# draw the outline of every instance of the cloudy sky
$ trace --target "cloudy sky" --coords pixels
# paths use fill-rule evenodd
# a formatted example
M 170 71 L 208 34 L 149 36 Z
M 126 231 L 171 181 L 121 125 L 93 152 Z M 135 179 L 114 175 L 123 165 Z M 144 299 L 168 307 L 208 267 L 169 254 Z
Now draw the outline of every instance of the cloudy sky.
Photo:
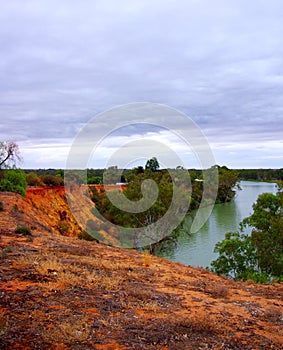
M 206 137 L 213 152 L 216 163 L 233 168 L 283 168 L 283 4 L 281 0 L 124 0 L 120 1 L 112 0 L 55 1 L 49 0 L 0 0 L 0 140 L 13 140 L 19 143 L 24 162 L 22 168 L 34 168 L 65 167 L 71 144 L 79 131 L 94 116 L 118 105 L 136 102 L 149 102 L 167 105 L 185 114 L 194 121 Z M 100 159 L 94 160 L 94 167 L 103 167 L 111 153 L 117 150 L 117 137 L 121 144 L 132 138 L 128 128 L 109 136 L 101 149 Z M 138 131 L 134 135 L 159 139 L 182 154 L 182 147 L 170 133 L 145 127 Z M 185 158 L 185 166 L 195 165 Z

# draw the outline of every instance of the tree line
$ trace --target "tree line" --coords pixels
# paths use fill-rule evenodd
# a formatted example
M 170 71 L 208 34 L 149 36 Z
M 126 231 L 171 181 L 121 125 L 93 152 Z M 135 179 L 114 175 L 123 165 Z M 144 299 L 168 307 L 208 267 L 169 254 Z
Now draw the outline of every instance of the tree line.
M 156 222 L 165 215 L 173 201 L 173 189 L 175 192 L 175 199 L 177 210 L 185 210 L 180 203 L 189 203 L 189 211 L 192 212 L 199 208 L 202 202 L 204 187 L 204 179 L 201 171 L 180 169 L 160 169 L 157 158 L 151 158 L 146 163 L 144 167 L 140 166 L 124 172 L 113 166 L 107 174 L 106 180 L 111 180 L 117 182 L 117 179 L 122 176 L 127 184 L 123 192 L 124 196 L 131 202 L 135 204 L 143 199 L 146 194 L 146 188 L 144 186 L 148 180 L 152 180 L 156 185 L 158 189 L 158 195 L 149 208 L 135 212 L 119 209 L 113 202 L 113 198 L 115 203 L 119 202 L 120 194 L 118 189 L 116 192 L 111 193 L 111 201 L 103 188 L 98 190 L 95 186 L 91 186 L 92 195 L 92 199 L 98 211 L 102 215 L 109 221 L 119 226 L 134 228 L 147 226 Z M 216 203 L 230 202 L 235 195 L 238 182 L 238 173 L 225 167 L 216 166 L 218 174 L 218 187 Z M 214 190 L 211 185 L 206 196 L 206 204 L 214 204 Z M 186 175 L 187 171 L 191 182 L 188 188 L 184 189 L 182 181 L 182 176 Z M 157 245 L 149 248 L 153 250 L 157 249 Z M 147 196 L 151 196 L 151 191 L 149 188 Z
M 279 168 L 281 169 L 241 169 L 237 170 L 239 175 L 239 179 L 241 180 L 262 181 L 272 181 L 283 180 L 283 168 Z

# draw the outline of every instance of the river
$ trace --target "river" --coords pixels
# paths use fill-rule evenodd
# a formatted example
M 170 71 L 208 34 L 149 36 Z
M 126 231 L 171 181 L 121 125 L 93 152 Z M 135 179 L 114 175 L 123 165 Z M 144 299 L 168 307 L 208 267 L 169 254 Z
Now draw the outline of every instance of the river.
M 246 217 L 252 213 L 252 206 L 259 194 L 266 192 L 276 193 L 276 186 L 274 183 L 243 181 L 240 182 L 241 190 L 237 190 L 236 195 L 232 201 L 228 203 L 215 205 L 213 210 L 208 220 L 200 230 L 194 234 L 189 234 L 183 229 L 178 236 L 176 245 L 169 248 L 158 255 L 176 262 L 180 262 L 186 265 L 208 267 L 210 266 L 211 261 L 216 259 L 218 255 L 213 252 L 216 243 L 224 239 L 226 232 L 237 231 L 239 227 L 239 223 Z M 191 220 L 189 217 L 184 220 Z

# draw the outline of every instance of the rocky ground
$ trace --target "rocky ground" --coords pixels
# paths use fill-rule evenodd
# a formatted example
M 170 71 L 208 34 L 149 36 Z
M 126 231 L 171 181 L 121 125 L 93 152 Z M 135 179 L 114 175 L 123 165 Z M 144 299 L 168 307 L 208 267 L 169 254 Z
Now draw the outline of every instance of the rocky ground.
M 179 349 L 283 349 L 283 284 L 261 285 L 231 281 L 213 274 L 201 268 L 188 267 L 131 250 L 125 250 L 56 234 L 34 222 L 31 235 L 15 234 L 14 229 L 18 223 L 12 198 L 9 203 L 7 197 L 0 196 L 0 201 L 4 201 L 4 211 L 0 212 L 0 349 L 7 349 Z

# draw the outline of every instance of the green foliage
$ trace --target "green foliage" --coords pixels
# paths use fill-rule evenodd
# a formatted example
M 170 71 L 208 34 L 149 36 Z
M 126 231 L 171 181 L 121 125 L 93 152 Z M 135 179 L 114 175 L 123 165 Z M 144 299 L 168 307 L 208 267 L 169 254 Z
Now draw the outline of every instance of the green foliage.
M 219 274 L 223 274 L 229 277 L 237 279 L 245 279 L 245 276 L 254 270 L 256 263 L 255 252 L 256 254 L 255 248 L 251 244 L 251 237 L 247 235 L 241 234 L 238 232 L 230 232 L 226 234 L 225 239 L 221 242 L 217 243 L 214 251 L 219 254 L 219 258 L 211 263 L 212 269 L 215 272 Z
M 70 228 L 70 227 L 69 223 L 65 220 L 59 220 L 57 224 L 57 227 L 60 233 L 60 234 L 65 235 L 67 234 Z
M 276 183 L 278 191 L 280 192 L 283 191 L 283 181 L 282 180 L 278 180 Z
M 279 169 L 243 169 L 239 170 L 239 176 L 241 180 L 263 181 L 268 181 L 283 180 L 283 168 Z
M 224 166 L 220 167 L 218 167 L 218 189 L 217 202 L 220 203 L 229 202 L 235 195 L 235 188 L 237 187 L 239 180 L 238 174 L 235 170 L 231 170 Z
M 100 184 L 104 181 L 103 180 L 101 176 L 91 176 L 93 177 L 88 177 L 87 180 L 87 184 Z
M 29 227 L 25 226 L 20 226 L 15 229 L 15 233 L 26 235 L 31 235 L 31 229 Z
M 64 179 L 60 176 L 53 175 L 47 174 L 46 175 L 42 175 L 40 178 L 43 183 L 48 186 L 63 186 L 64 184 Z
M 57 169 L 55 172 L 55 176 L 59 177 L 64 178 L 64 170 L 62 169 Z
M 144 195 L 142 185 L 145 186 L 147 180 L 153 180 L 158 188 L 158 196 L 151 207 L 146 210 L 141 210 L 137 213 L 131 213 L 131 210 L 121 210 L 113 205 L 103 190 L 99 192 L 93 187 L 91 188 L 92 192 L 92 199 L 95 204 L 98 211 L 108 220 L 118 225 L 126 227 L 142 227 L 155 222 L 166 214 L 172 202 L 173 188 L 173 184 L 171 176 L 173 176 L 175 185 L 176 195 L 180 200 L 175 201 L 184 203 L 184 196 L 187 202 L 190 201 L 190 210 L 197 209 L 202 201 L 203 191 L 203 181 L 194 181 L 201 176 L 201 173 L 193 170 L 189 174 L 191 179 L 192 187 L 192 191 L 184 191 L 183 187 L 184 179 L 184 170 L 180 169 L 176 169 L 170 172 L 166 170 L 152 171 L 149 166 L 153 158 L 147 162 L 148 165 L 145 170 L 141 167 L 135 168 L 125 174 L 128 183 L 123 193 L 130 201 L 136 204 L 143 199 Z M 237 173 L 225 167 L 220 168 L 221 178 L 219 202 L 230 200 L 234 195 L 233 188 L 238 180 Z M 120 171 L 116 167 L 112 167 L 108 174 L 110 179 L 112 173 Z M 121 195 L 118 191 L 110 194 L 118 201 Z M 151 191 L 146 191 L 149 197 L 151 196 Z M 177 207 L 179 203 L 175 203 Z
M 102 215 L 112 222 L 119 225 L 129 227 L 141 227 L 155 222 L 166 213 L 171 203 L 173 187 L 171 178 L 167 172 L 153 172 L 149 169 L 142 173 L 137 174 L 127 186 L 123 193 L 130 201 L 137 202 L 143 198 L 142 187 L 142 183 L 146 180 L 151 179 L 157 184 L 159 192 L 158 198 L 148 210 L 142 210 L 137 213 L 133 213 L 121 210 L 114 206 L 106 195 L 104 191 L 99 192 L 94 188 L 92 188 L 92 199 L 96 205 L 96 207 Z M 113 192 L 112 191 L 112 196 L 117 198 L 117 202 L 120 195 L 119 191 Z M 144 190 L 150 196 L 152 192 Z M 184 195 L 184 191 L 182 191 L 182 195 Z
M 259 196 L 257 201 L 253 207 L 254 212 L 251 216 L 243 220 L 243 225 L 252 227 L 253 228 L 251 236 L 252 238 L 252 244 L 256 247 L 258 263 L 261 271 L 272 276 L 279 276 L 283 270 L 283 193 L 278 191 L 277 195 L 269 193 L 265 193 Z
M 266 282 L 274 279 L 278 280 L 282 279 L 283 263 L 283 193 L 279 191 L 276 195 L 269 193 L 261 194 L 253 206 L 253 214 L 247 218 L 243 220 L 240 226 L 242 228 L 248 226 L 252 228 L 251 236 L 237 233 L 227 233 L 223 241 L 216 244 L 215 250 L 219 255 L 218 259 L 212 262 L 212 270 L 219 274 L 225 274 L 226 276 L 244 280 L 251 279 L 257 282 Z
M 9 170 L 5 170 L 0 180 L 0 191 L 16 192 L 24 196 L 26 195 L 26 189 L 27 185 L 26 178 L 24 172 L 18 169 L 13 169 Z
M 156 157 L 154 157 L 148 160 L 147 161 L 145 167 L 145 169 L 149 169 L 153 172 L 157 171 L 160 167 L 159 163 Z
M 5 178 L 1 180 L 0 185 L 0 191 L 6 192 L 5 191 L 9 192 L 13 192 L 14 191 L 14 187 L 13 184 L 7 179 Z
M 0 259 L 5 259 L 9 256 L 8 255 L 7 253 L 11 253 L 12 252 L 12 248 L 8 246 L 4 248 L 3 247 L 0 255 Z
M 28 186 L 42 186 L 43 184 L 43 183 L 39 176 L 38 176 L 33 172 L 31 172 L 26 175 L 26 179 Z
M 99 191 L 93 186 L 89 187 L 92 192 L 92 200 L 95 204 L 94 214 L 95 216 L 96 210 L 109 221 L 119 226 L 128 228 L 153 227 L 151 224 L 160 223 L 160 226 L 155 225 L 153 229 L 159 232 L 153 232 L 147 233 L 149 238 L 153 234 L 155 238 L 160 237 L 161 240 L 165 240 L 166 232 L 171 232 L 170 237 L 166 238 L 168 244 L 175 244 L 177 228 L 174 232 L 174 222 L 178 222 L 179 215 L 185 215 L 188 208 L 188 203 L 190 203 L 190 211 L 197 209 L 202 201 L 204 184 L 202 180 L 203 171 L 193 169 L 189 171 L 189 176 L 191 180 L 191 187 L 187 180 L 187 171 L 181 168 L 177 169 L 152 171 L 149 167 L 150 163 L 148 160 L 148 165 L 145 170 L 141 166 L 131 170 L 123 171 L 127 184 L 122 195 L 120 190 L 112 191 L 110 195 L 112 202 L 108 197 L 103 189 Z M 237 173 L 225 167 L 220 168 L 221 176 L 221 190 L 217 201 L 229 201 L 234 195 L 234 188 L 238 180 Z M 110 182 L 116 182 L 118 178 L 123 172 L 115 167 L 113 167 L 107 170 L 107 178 Z M 211 203 L 215 197 L 213 188 L 210 195 L 208 190 L 206 194 L 206 203 Z M 120 197 L 124 195 L 128 200 L 127 209 L 122 205 L 122 209 L 119 209 L 119 203 L 123 203 Z M 152 180 L 159 191 L 156 199 L 155 195 L 154 187 L 148 190 L 150 185 L 148 180 Z M 165 216 L 169 208 L 172 215 L 167 216 L 168 220 L 157 221 Z M 98 231 L 101 227 L 92 227 L 88 232 Z M 144 206 L 144 203 L 151 204 L 150 207 Z M 209 181 L 208 177 L 206 173 L 205 181 Z M 115 175 L 115 180 L 110 179 Z M 173 198 L 173 187 L 174 189 L 174 201 Z M 150 247 L 151 250 L 157 247 Z

